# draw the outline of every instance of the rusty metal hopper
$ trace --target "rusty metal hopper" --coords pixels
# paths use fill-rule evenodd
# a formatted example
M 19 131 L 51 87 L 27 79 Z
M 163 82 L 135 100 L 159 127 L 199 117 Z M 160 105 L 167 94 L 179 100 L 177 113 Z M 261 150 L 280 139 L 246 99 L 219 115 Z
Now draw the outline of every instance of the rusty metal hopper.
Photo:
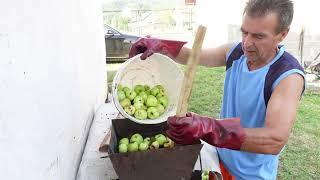
M 165 148 L 154 150 L 149 150 L 140 152 L 122 153 L 117 152 L 118 140 L 124 137 L 129 137 L 133 134 L 138 132 L 143 136 L 153 136 L 159 133 L 164 133 L 167 128 L 166 122 L 152 125 L 140 124 L 135 123 L 127 119 L 114 119 L 112 121 L 111 138 L 107 149 L 112 163 L 115 170 L 118 175 L 120 180 L 190 180 L 193 169 L 197 159 L 197 157 L 202 147 L 202 144 L 189 145 L 183 146 L 176 146 L 173 148 Z

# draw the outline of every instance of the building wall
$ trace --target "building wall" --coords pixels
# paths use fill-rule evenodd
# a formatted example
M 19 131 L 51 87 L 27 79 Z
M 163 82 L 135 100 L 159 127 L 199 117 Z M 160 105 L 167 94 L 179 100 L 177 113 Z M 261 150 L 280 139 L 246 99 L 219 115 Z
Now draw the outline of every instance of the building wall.
M 80 160 L 94 112 L 98 105 L 105 101 L 105 52 L 101 4 L 99 0 L 57 0 L 53 1 L 45 0 L 26 1 L 22 0 L 1 0 L 0 5 L 0 163 L 0 169 L 1 179 L 10 180 L 22 179 L 35 180 L 70 180 L 75 178 L 78 165 Z

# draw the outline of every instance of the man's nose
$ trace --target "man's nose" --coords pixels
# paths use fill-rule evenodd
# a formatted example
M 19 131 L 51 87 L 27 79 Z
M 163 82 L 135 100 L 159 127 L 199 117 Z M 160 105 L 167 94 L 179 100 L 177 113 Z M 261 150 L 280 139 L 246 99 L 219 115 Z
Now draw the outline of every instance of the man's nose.
M 248 36 L 243 37 L 243 44 L 245 47 L 249 47 L 253 45 L 254 43 L 252 37 L 250 35 L 246 35 Z

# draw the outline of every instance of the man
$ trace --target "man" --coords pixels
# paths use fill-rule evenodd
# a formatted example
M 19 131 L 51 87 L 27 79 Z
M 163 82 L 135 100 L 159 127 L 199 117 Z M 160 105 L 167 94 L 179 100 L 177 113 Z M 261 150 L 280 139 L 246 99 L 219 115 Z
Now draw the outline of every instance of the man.
M 183 117 L 169 117 L 167 134 L 176 142 L 182 144 L 190 144 L 197 143 L 201 139 L 212 145 L 217 147 L 218 154 L 222 164 L 226 170 L 222 175 L 227 179 L 276 179 L 279 155 L 288 140 L 294 122 L 299 101 L 304 90 L 304 72 L 296 59 L 285 51 L 284 47 L 278 45 L 288 34 L 293 15 L 293 3 L 289 0 L 249 0 L 244 10 L 241 28 L 242 34 L 242 42 L 233 45 L 229 44 L 210 49 L 203 49 L 200 58 L 200 64 L 208 67 L 226 66 L 226 73 L 221 116 L 219 120 L 213 118 L 205 117 L 192 113 L 188 113 Z M 130 52 L 130 56 L 143 52 L 142 59 L 146 58 L 154 52 L 162 53 L 174 58 L 177 62 L 185 64 L 191 51 L 185 47 L 178 47 L 165 41 L 145 37 L 134 44 Z

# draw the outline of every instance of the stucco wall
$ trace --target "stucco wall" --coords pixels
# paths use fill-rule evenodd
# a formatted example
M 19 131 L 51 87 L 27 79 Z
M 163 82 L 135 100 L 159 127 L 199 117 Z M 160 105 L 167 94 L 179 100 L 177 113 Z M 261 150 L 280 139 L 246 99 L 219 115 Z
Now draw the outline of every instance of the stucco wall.
M 104 102 L 105 96 L 105 55 L 102 14 L 100 0 L 35 0 L 31 1 L 19 0 L 1 0 L 0 5 L 0 175 L 0 179 L 11 180 L 19 179 L 38 180 L 70 180 L 75 178 L 76 173 L 87 134 L 95 110 L 98 105 Z

